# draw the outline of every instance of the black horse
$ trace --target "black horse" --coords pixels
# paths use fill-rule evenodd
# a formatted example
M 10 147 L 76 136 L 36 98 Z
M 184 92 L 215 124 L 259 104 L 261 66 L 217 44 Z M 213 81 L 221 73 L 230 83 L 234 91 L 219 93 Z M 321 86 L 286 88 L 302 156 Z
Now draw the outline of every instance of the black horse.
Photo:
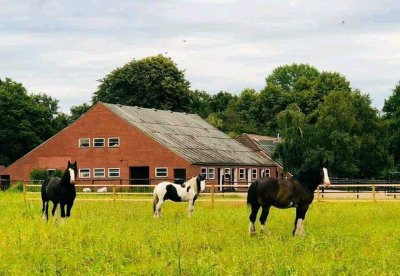
M 77 174 L 77 162 L 71 163 L 68 160 L 68 165 L 61 179 L 58 177 L 51 177 L 46 179 L 42 185 L 41 190 L 42 201 L 43 203 L 42 212 L 45 216 L 46 220 L 48 220 L 48 213 L 49 201 L 52 201 L 53 203 L 52 215 L 54 216 L 58 204 L 60 203 L 61 213 L 61 218 L 69 217 L 76 195 L 75 182 L 75 178 Z M 65 204 L 67 208 L 65 213 Z
M 261 227 L 261 232 L 265 231 L 265 225 L 269 212 L 271 206 L 284 209 L 292 207 L 296 208 L 295 226 L 293 231 L 293 235 L 303 235 L 303 225 L 306 213 L 314 198 L 314 192 L 319 184 L 323 183 L 326 187 L 330 185 L 330 182 L 327 170 L 322 164 L 321 166 L 306 169 L 302 171 L 296 176 L 290 179 L 280 179 L 272 177 L 264 177 L 257 180 L 252 183 L 249 188 L 247 198 L 247 202 L 251 209 L 249 231 L 251 236 L 256 233 L 255 222 L 259 208 L 262 207 L 262 212 L 260 217 Z

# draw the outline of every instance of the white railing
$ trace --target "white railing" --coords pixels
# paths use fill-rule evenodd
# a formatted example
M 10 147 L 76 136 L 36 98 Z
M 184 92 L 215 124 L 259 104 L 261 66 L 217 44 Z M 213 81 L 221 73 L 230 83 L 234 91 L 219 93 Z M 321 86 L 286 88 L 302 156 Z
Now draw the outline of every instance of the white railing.
M 347 201 L 351 200 L 376 202 L 377 201 L 400 200 L 400 184 L 341 184 L 339 185 L 333 184 L 326 188 L 321 185 L 315 190 L 315 198 L 317 202 L 326 201 Z M 156 185 L 106 184 L 94 184 L 84 185 L 80 184 L 75 186 L 78 191 L 78 195 L 77 200 L 98 201 L 104 200 L 111 201 L 123 200 L 128 201 L 151 201 L 152 190 Z M 222 188 L 231 190 L 228 192 L 219 190 L 221 185 L 206 185 L 206 192 L 202 194 L 200 201 L 210 201 L 213 205 L 216 198 L 220 201 L 246 201 L 247 191 L 249 184 L 232 184 L 228 185 L 224 184 Z M 40 199 L 40 185 L 23 183 L 23 190 L 24 200 L 36 200 Z M 107 187 L 107 192 L 97 192 L 97 189 Z M 92 192 L 82 192 L 82 188 L 91 188 Z M 31 190 L 35 187 L 35 191 Z

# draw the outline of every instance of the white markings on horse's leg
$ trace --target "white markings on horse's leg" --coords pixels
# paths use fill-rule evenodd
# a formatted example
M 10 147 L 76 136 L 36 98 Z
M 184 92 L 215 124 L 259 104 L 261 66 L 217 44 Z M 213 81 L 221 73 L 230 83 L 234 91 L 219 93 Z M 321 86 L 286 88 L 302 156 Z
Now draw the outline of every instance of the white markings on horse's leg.
M 249 232 L 250 236 L 254 235 L 256 234 L 256 230 L 255 225 L 254 223 L 250 221 L 249 226 Z
M 193 200 L 189 200 L 188 215 L 190 218 L 192 216 L 194 203 L 193 204 Z
M 328 172 L 326 168 L 323 168 L 323 172 L 324 176 L 323 183 L 325 187 L 328 187 L 330 184 L 330 178 L 329 180 Z
M 303 235 L 303 221 L 304 223 L 303 219 L 299 218 L 297 221 L 296 225 L 296 229 L 295 234 L 296 236 L 300 236 Z
M 261 224 L 261 226 L 260 233 L 264 233 L 265 231 L 265 224 Z
M 156 205 L 154 214 L 154 218 L 160 218 L 161 216 L 161 210 L 163 202 L 164 201 L 160 199 L 158 203 Z

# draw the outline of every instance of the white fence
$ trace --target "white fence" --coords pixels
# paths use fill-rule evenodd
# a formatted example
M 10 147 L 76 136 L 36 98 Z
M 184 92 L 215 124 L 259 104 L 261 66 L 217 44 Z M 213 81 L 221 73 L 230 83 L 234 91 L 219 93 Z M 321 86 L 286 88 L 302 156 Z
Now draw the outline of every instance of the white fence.
M 337 185 L 333 184 L 326 188 L 319 186 L 315 192 L 315 200 L 319 202 L 338 201 L 368 201 L 372 202 L 381 201 L 399 201 L 400 197 L 400 184 L 343 184 Z M 109 184 L 102 184 L 100 185 L 91 184 L 87 185 L 75 185 L 78 191 L 77 200 L 88 201 L 152 201 L 152 191 L 155 185 L 131 185 Z M 242 185 L 237 184 L 233 185 L 224 185 L 225 190 L 226 188 L 230 192 L 221 192 L 216 185 L 206 185 L 206 192 L 198 199 L 201 201 L 210 201 L 213 205 L 215 201 L 241 201 L 245 202 L 247 193 L 248 185 L 246 184 Z M 23 193 L 25 201 L 30 200 L 40 200 L 40 185 L 36 185 L 23 183 Z M 90 188 L 92 192 L 81 192 L 85 188 Z M 102 188 L 106 188 L 107 192 L 96 192 Z

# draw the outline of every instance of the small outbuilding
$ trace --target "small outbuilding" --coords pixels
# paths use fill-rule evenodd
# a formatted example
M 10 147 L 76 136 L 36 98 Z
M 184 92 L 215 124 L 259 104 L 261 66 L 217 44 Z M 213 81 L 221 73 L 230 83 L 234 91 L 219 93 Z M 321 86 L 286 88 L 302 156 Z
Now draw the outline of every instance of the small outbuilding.
M 281 137 L 274 137 L 243 133 L 243 134 L 239 136 L 236 140 L 250 149 L 254 152 L 268 159 L 275 164 L 277 168 L 275 177 L 283 177 L 283 165 L 281 159 L 274 158 L 274 154 L 276 149 L 281 141 Z M 293 176 L 289 173 L 286 173 L 286 177 Z

